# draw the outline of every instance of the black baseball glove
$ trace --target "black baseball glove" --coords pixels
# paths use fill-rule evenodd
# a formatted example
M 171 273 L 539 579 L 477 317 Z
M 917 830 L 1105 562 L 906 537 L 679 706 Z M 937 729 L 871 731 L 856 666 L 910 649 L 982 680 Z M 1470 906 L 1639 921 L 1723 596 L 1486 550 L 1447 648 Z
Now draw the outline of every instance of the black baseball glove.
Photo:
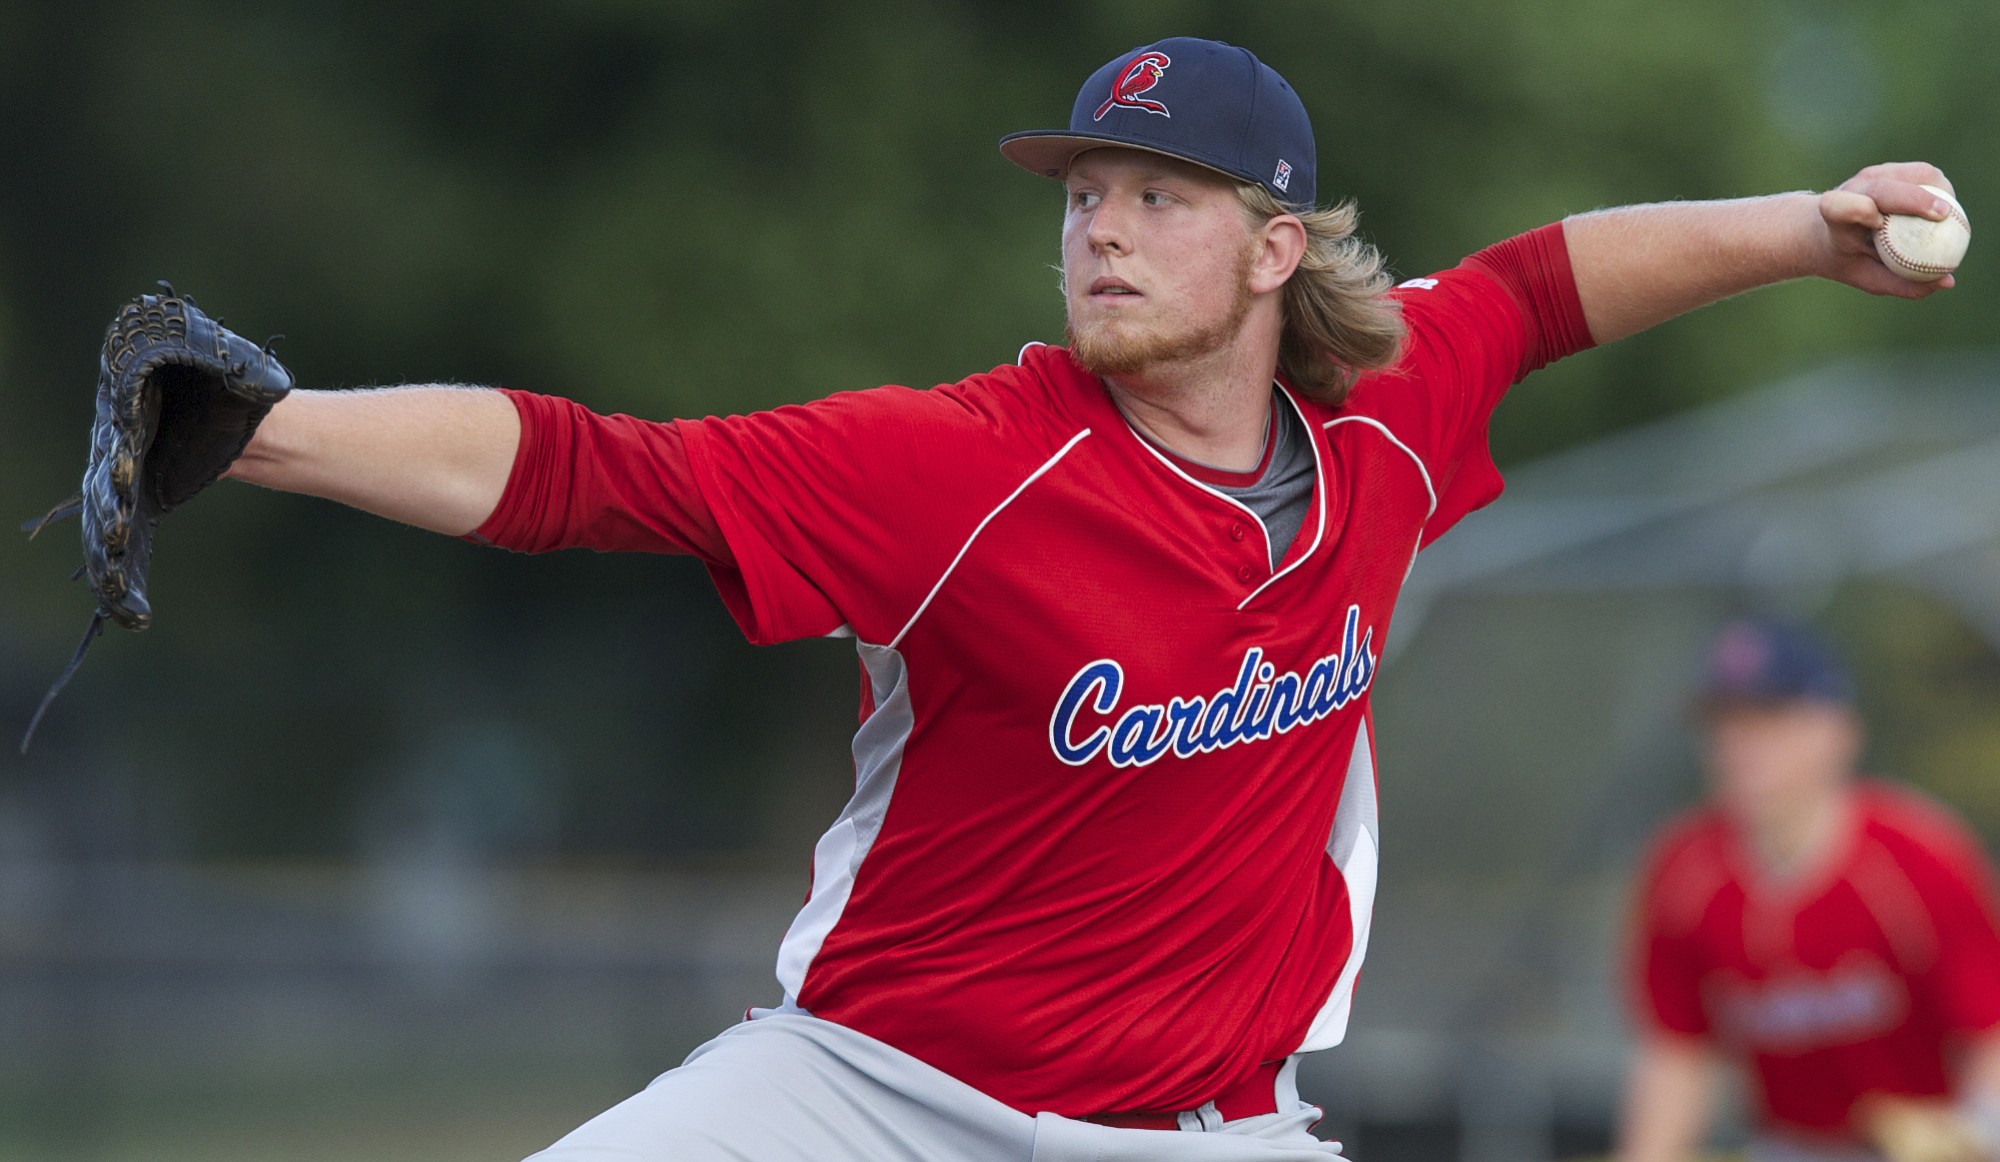
M 79 494 L 22 527 L 33 536 L 50 523 L 80 513 L 84 562 L 75 576 L 87 578 L 98 605 L 81 644 L 36 711 L 20 746 L 24 754 L 45 711 L 76 669 L 107 618 L 132 631 L 147 629 L 153 616 L 145 591 L 153 537 L 160 518 L 218 479 L 243 451 L 264 415 L 291 390 L 292 376 L 268 351 L 232 333 L 162 281 L 163 294 L 139 296 L 121 307 L 107 330 L 100 359 L 90 453 Z

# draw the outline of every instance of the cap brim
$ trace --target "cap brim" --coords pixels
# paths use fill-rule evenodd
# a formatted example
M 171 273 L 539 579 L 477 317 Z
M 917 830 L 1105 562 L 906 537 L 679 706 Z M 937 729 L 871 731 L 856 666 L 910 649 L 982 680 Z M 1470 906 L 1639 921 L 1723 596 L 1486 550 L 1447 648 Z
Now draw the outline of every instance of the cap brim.
M 1689 700 L 1686 712 L 1696 724 L 1704 724 L 1732 711 L 1741 710 L 1769 711 L 1796 705 L 1817 705 L 1852 709 L 1852 700 L 1833 694 L 1809 691 L 1775 692 L 1730 691 L 1702 691 Z
M 1047 131 L 1026 131 L 1008 135 L 1000 140 L 999 149 L 1005 158 L 1031 173 L 1058 180 L 1065 178 L 1075 156 L 1092 149 L 1114 147 L 1153 153 L 1202 167 L 1239 182 L 1257 184 L 1252 180 L 1201 160 L 1168 150 L 1141 144 L 1107 134 L 1100 135 L 1051 130 Z

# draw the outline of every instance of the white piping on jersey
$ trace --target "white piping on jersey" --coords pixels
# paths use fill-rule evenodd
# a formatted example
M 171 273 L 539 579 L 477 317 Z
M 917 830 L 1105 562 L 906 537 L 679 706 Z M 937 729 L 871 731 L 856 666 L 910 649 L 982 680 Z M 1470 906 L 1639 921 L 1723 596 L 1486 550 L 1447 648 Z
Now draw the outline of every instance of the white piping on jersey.
M 1325 532 L 1327 500 L 1325 482 L 1325 466 L 1316 440 L 1310 440 L 1315 461 L 1315 479 L 1318 519 L 1313 540 L 1307 550 L 1289 565 L 1273 574 L 1243 599 L 1235 608 L 1240 611 L 1272 584 L 1304 563 L 1318 548 Z M 1264 540 L 1267 562 L 1273 555 L 1273 546 L 1268 527 L 1255 511 L 1235 498 L 1185 472 L 1141 433 L 1134 431 L 1136 441 L 1170 470 L 1195 487 L 1239 509 L 1255 523 Z M 1298 414 L 1302 425 L 1309 429 L 1309 422 L 1289 391 L 1274 381 L 1279 393 Z M 1271 437 L 1274 441 L 1277 437 L 1275 430 Z
M 1016 365 L 1024 365 L 1027 352 L 1033 348 L 1047 345 L 1041 340 L 1030 340 L 1022 346 L 1017 354 L 1016 361 Z
M 1295 1053 L 1329 1048 L 1343 1041 L 1351 1013 L 1354 988 L 1367 948 L 1379 868 L 1378 816 L 1371 734 L 1365 721 L 1358 728 L 1326 850 L 1347 886 L 1352 942 L 1349 955 L 1333 987 Z
M 1267 527 L 1255 511 L 1240 501 L 1194 477 L 1183 470 L 1141 433 L 1134 430 L 1132 434 L 1135 441 L 1171 471 L 1191 485 L 1218 498 L 1240 510 L 1254 523 L 1259 530 L 1266 548 L 1266 561 L 1270 556 L 1271 538 Z
M 1425 524 L 1435 514 L 1438 504 L 1438 499 L 1428 470 L 1419 456 L 1402 441 L 1383 423 L 1371 417 L 1361 416 L 1342 416 L 1326 422 L 1322 429 L 1329 429 L 1341 423 L 1358 422 L 1379 430 L 1392 444 L 1410 457 L 1421 475 L 1429 500 L 1429 507 L 1425 519 Z
M 1243 599 L 1236 608 L 1239 612 L 1271 585 L 1310 558 L 1320 545 L 1326 526 L 1329 497 L 1326 482 L 1325 468 L 1318 440 L 1309 440 L 1315 460 L 1315 482 L 1318 516 L 1314 538 L 1309 547 L 1289 565 L 1275 573 Z M 1309 432 L 1309 422 L 1290 392 L 1280 384 L 1280 393 L 1298 414 L 1303 428 Z
M 1091 434 L 1091 428 L 1085 428 L 1074 435 L 1053 455 L 1032 473 L 1011 493 L 979 522 L 906 624 L 887 644 L 887 648 L 895 649 L 925 611 L 985 527 L 1028 488 L 1036 480 L 1052 468 L 1080 441 Z
M 1363 416 L 1344 416 L 1326 422 L 1322 429 L 1329 429 L 1338 424 L 1350 422 L 1359 422 L 1378 430 L 1396 447 L 1409 456 L 1418 469 L 1429 499 L 1429 507 L 1424 521 L 1419 530 L 1404 577 L 1405 582 L 1413 570 L 1423 543 L 1423 531 L 1438 508 L 1438 498 L 1427 468 L 1419 456 L 1402 441 L 1385 425 L 1378 420 Z

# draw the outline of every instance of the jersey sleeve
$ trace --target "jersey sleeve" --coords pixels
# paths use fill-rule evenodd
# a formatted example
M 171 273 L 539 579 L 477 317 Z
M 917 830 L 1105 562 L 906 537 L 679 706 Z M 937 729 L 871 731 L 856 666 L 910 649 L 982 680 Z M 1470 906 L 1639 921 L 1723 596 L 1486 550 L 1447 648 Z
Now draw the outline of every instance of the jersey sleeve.
M 1063 443 L 1061 406 L 1014 406 L 1047 385 L 1023 369 L 1009 366 L 968 380 L 923 391 L 894 386 L 837 394 L 821 400 L 751 415 L 706 419 L 681 426 L 693 475 L 732 555 L 728 567 L 710 567 L 722 597 L 748 638 L 760 644 L 849 630 L 866 642 L 894 641 L 982 521 Z
M 594 413 L 571 400 L 509 391 L 523 422 L 514 468 L 496 510 L 469 539 L 529 553 L 568 548 L 689 554 L 704 561 L 727 608 L 751 641 L 761 644 L 850 630 L 868 641 L 887 641 L 914 611 L 976 525 L 1020 481 L 1022 463 L 1036 461 L 1048 424 L 1023 422 L 1007 402 L 1036 381 L 1020 368 L 1008 367 L 927 392 L 888 386 L 745 416 L 662 422 Z
M 1594 346 L 1569 260 L 1563 224 L 1559 222 L 1499 242 L 1467 257 L 1460 266 L 1488 274 L 1514 301 L 1527 327 L 1527 342 L 1515 382 L 1545 365 Z
M 567 548 L 690 554 L 713 567 L 733 567 L 733 557 L 697 484 L 685 450 L 682 425 L 595 414 L 576 402 L 557 397 L 505 390 L 521 419 L 521 435 L 510 477 L 495 510 L 468 539 L 522 552 L 544 552 Z
M 1401 307 L 1407 333 L 1404 355 L 1397 366 L 1357 384 L 1355 406 L 1380 418 L 1407 443 L 1425 465 L 1436 505 L 1422 537 L 1427 546 L 1468 514 L 1499 497 L 1502 478 L 1491 456 L 1487 437 L 1492 413 L 1509 388 L 1532 370 L 1591 345 L 1559 222 L 1481 250 L 1453 269 L 1404 282 L 1392 292 Z
M 1711 1023 L 1701 995 L 1702 963 L 1693 925 L 1688 919 L 1683 894 L 1674 883 L 1678 844 L 1668 844 L 1655 851 L 1641 877 L 1631 916 L 1627 974 L 1628 1005 L 1636 1024 L 1647 1029 L 1687 1037 L 1706 1037 L 1711 1031 Z

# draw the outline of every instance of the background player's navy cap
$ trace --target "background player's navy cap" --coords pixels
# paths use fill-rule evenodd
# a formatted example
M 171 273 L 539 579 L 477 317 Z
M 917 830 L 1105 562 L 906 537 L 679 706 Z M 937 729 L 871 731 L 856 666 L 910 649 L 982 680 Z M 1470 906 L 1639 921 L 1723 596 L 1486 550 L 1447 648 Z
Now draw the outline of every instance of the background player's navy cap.
M 1725 627 L 1714 639 L 1708 655 L 1701 697 L 1702 706 L 1711 709 L 1737 703 L 1772 703 L 1801 700 L 1851 705 L 1854 695 L 1852 683 L 1838 656 L 1829 644 L 1805 627 L 1774 617 L 1743 618 Z
M 1308 115 L 1289 84 L 1246 49 L 1214 41 L 1183 37 L 1167 39 L 1126 53 L 1096 70 L 1076 97 L 1068 129 L 1020 132 L 1001 138 L 1000 150 L 1010 161 L 1040 175 L 1061 179 L 1078 153 L 1107 145 L 1129 146 L 1186 160 L 1265 188 L 1282 202 L 1302 206 L 1314 205 L 1316 193 L 1316 149 Z

